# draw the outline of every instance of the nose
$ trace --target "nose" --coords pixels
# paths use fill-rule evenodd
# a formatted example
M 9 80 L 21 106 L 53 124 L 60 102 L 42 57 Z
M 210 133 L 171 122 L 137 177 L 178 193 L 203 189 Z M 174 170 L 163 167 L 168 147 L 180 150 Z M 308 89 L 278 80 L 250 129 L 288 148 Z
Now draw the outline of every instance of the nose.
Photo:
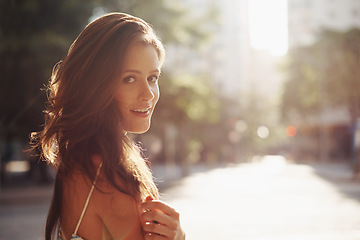
M 139 99 L 142 101 L 151 101 L 155 96 L 155 95 L 152 88 L 146 79 L 146 82 L 143 84 L 141 84 L 140 89 Z

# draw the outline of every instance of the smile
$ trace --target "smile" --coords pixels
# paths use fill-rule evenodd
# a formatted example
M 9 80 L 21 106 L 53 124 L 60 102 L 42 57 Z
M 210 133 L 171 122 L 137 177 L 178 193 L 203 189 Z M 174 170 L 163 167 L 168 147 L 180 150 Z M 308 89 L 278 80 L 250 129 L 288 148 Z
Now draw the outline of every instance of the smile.
M 151 112 L 151 108 L 145 108 L 141 109 L 136 109 L 130 110 L 132 113 L 138 117 L 142 118 L 146 118 L 150 116 Z
M 150 108 L 145 108 L 147 109 L 138 109 L 130 110 L 133 112 L 142 113 L 146 113 L 150 111 Z

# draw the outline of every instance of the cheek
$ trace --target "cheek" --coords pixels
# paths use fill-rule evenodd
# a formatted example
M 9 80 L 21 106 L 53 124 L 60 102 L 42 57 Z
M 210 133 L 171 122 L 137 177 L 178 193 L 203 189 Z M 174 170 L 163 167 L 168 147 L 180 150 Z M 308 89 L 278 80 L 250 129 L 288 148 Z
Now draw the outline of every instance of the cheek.
M 154 102 L 157 103 L 160 97 L 160 91 L 158 87 L 157 87 L 155 91 L 153 92 L 154 94 Z
M 121 91 L 116 94 L 115 99 L 118 105 L 121 106 L 126 106 L 130 105 L 128 104 L 131 98 L 131 96 L 127 96 L 130 94 L 126 94 L 126 91 Z

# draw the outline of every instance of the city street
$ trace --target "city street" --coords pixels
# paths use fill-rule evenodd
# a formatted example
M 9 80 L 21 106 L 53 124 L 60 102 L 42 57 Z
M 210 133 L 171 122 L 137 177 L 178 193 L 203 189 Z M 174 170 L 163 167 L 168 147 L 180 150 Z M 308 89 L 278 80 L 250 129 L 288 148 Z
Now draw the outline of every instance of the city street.
M 183 180 L 175 187 L 168 189 L 165 193 L 164 198 L 182 213 L 183 226 L 187 231 L 188 239 L 227 240 L 360 240 L 360 183 L 354 183 L 350 181 L 351 175 L 349 168 L 343 165 L 324 165 L 312 166 L 287 164 L 285 160 L 278 156 L 268 156 L 256 163 L 235 165 L 231 167 L 213 170 L 196 174 Z
M 289 163 L 283 158 L 279 156 L 267 156 L 250 163 L 235 164 L 219 168 L 197 171 L 165 188 L 163 192 L 163 199 L 168 202 L 180 212 L 182 224 L 187 233 L 188 240 L 294 240 L 360 240 L 360 182 L 352 182 L 350 168 L 343 164 L 326 164 L 299 165 Z M 11 202 L 11 192 L 2 193 L 0 209 L 0 240 L 36 240 L 41 239 L 46 214 L 49 204 L 51 187 L 44 187 L 39 190 L 32 189 L 26 192 L 27 196 L 38 193 L 40 196 L 21 201 Z

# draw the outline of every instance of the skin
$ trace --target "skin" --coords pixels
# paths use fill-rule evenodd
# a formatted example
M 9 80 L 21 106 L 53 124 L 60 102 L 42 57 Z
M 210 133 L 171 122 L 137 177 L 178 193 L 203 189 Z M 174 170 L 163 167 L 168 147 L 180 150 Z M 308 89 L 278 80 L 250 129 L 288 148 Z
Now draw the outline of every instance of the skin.
M 164 202 L 152 199 L 148 197 L 146 202 L 139 204 L 130 196 L 120 192 L 107 182 L 105 177 L 100 173 L 96 186 L 78 231 L 78 235 L 87 240 L 94 240 L 103 239 L 103 233 L 109 239 L 136 240 L 185 240 L 185 235 L 180 225 L 179 214 L 174 209 Z M 119 77 L 119 86 L 115 94 L 115 98 L 122 116 L 122 123 L 125 131 L 135 133 L 144 133 L 149 129 L 152 114 L 160 95 L 159 91 L 158 80 L 160 73 L 159 59 L 156 50 L 152 45 L 136 44 L 131 47 L 125 60 L 124 70 Z M 87 177 L 76 171 L 63 185 L 63 194 L 64 198 L 61 216 L 61 226 L 66 239 L 70 239 L 81 213 L 92 183 Z M 92 160 L 94 165 L 99 166 L 102 161 L 101 156 L 93 155 Z M 118 184 L 126 190 L 126 185 L 119 180 Z
M 149 128 L 152 114 L 159 98 L 159 92 L 158 79 L 160 75 L 160 70 L 158 57 L 155 48 L 149 45 L 137 44 L 130 48 L 125 62 L 124 69 L 120 77 L 118 90 L 116 92 L 115 99 L 117 100 L 122 117 L 124 127 L 127 132 L 138 133 L 145 133 Z
M 154 47 L 150 45 L 136 44 L 130 48 L 127 56 L 123 72 L 120 77 L 120 85 L 115 97 L 118 102 L 126 132 L 139 133 L 146 132 L 150 126 L 152 114 L 160 95 L 158 81 L 160 74 L 160 69 L 158 56 Z M 180 240 L 185 239 L 185 235 L 180 226 L 179 215 L 172 207 L 161 201 L 154 201 L 148 198 L 146 202 L 141 205 L 140 210 L 144 212 L 141 220 L 146 240 L 163 240 L 167 239 Z
M 178 212 L 173 208 L 164 202 L 157 200 L 152 200 L 149 196 L 146 202 L 142 203 L 141 208 L 143 211 L 142 218 L 146 221 L 142 228 L 145 232 L 145 240 L 165 240 L 169 239 L 180 240 L 185 240 L 185 234 L 181 228 L 180 221 L 180 216 Z
M 145 238 L 141 228 L 141 220 L 139 217 L 137 204 L 131 196 L 120 192 L 108 183 L 101 173 L 96 185 L 101 191 L 95 190 L 92 195 L 89 204 L 79 228 L 77 235 L 87 240 L 96 240 L 103 239 L 103 232 L 107 239 L 142 240 Z M 61 217 L 61 226 L 66 239 L 71 239 L 71 235 L 74 231 L 75 227 L 83 209 L 85 202 L 92 184 L 90 179 L 86 177 L 79 172 L 75 172 L 65 183 L 63 191 L 64 199 Z M 99 156 L 93 156 L 93 164 L 100 163 L 101 159 Z

